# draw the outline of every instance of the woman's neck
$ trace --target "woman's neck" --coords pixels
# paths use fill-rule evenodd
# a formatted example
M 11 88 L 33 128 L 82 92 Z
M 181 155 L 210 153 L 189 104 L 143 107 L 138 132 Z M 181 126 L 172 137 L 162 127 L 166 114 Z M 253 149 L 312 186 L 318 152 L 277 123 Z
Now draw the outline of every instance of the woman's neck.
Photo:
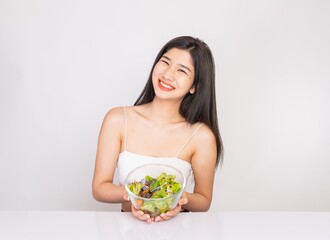
M 156 99 L 154 99 L 149 105 L 148 107 L 149 117 L 152 121 L 162 124 L 171 123 L 175 123 L 185 121 L 185 120 L 181 115 L 179 112 L 180 102 L 162 101 L 160 101 Z

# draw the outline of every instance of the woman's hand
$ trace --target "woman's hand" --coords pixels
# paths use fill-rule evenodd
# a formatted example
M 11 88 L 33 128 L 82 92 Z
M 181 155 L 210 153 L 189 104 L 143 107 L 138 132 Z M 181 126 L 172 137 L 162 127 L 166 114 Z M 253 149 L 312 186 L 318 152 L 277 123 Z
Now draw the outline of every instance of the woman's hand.
M 178 205 L 173 209 L 165 213 L 162 213 L 161 215 L 154 218 L 153 218 L 148 214 L 146 214 L 142 211 L 136 208 L 132 205 L 132 208 L 131 206 L 133 216 L 134 216 L 139 219 L 148 223 L 150 223 L 154 221 L 157 222 L 168 220 L 169 220 L 174 217 L 179 213 L 181 212 L 182 208 L 182 206 L 188 203 L 188 199 L 186 194 L 185 191 L 182 195 L 181 199 L 179 201 Z
M 149 216 L 151 215 L 147 214 L 146 214 L 142 211 L 138 209 L 137 209 L 132 205 L 131 207 L 133 216 L 135 216 L 137 218 L 142 221 L 147 221 L 145 222 L 150 223 L 154 221 L 155 221 L 155 219 Z
M 169 220 L 174 217 L 179 213 L 181 212 L 182 208 L 182 206 L 188 203 L 188 199 L 186 194 L 184 191 L 181 198 L 179 201 L 178 205 L 173 209 L 165 213 L 163 213 L 159 216 L 158 216 L 153 220 L 157 222 L 164 221 L 165 219 L 165 221 Z
M 151 218 L 149 214 L 146 214 L 142 211 L 136 208 L 132 205 L 131 204 L 131 209 L 133 216 L 134 216 L 140 220 L 143 221 L 147 221 L 145 222 L 150 223 L 154 221 L 154 218 Z M 129 201 L 129 197 L 128 194 L 125 194 L 124 196 L 124 200 Z

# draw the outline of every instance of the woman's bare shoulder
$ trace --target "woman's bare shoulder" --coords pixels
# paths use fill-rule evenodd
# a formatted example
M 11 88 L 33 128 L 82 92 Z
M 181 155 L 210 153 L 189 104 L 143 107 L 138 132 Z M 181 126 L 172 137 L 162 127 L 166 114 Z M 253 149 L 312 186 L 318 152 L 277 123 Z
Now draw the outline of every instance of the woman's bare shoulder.
M 200 128 L 196 131 L 194 139 L 198 142 L 196 143 L 201 143 L 205 144 L 215 142 L 215 136 L 212 131 L 206 124 L 196 123 L 196 128 L 198 127 Z
M 198 130 L 195 134 L 194 138 L 193 138 L 195 149 L 194 156 L 195 156 L 192 161 L 192 165 L 195 167 L 198 166 L 198 168 L 202 168 L 215 165 L 217 148 L 216 147 L 216 138 L 211 129 L 205 124 L 203 124 Z
M 106 114 L 104 118 L 104 123 L 113 124 L 120 124 L 124 123 L 125 117 L 125 112 L 124 107 L 120 106 L 122 107 L 115 107 L 110 109 Z

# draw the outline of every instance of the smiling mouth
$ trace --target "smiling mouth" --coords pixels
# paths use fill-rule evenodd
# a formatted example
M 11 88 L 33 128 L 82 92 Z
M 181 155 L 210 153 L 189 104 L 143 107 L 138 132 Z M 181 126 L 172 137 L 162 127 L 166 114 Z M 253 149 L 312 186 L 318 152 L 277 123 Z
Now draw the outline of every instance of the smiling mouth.
M 162 89 L 167 90 L 172 90 L 175 88 L 172 86 L 167 84 L 160 80 L 159 81 L 159 85 Z

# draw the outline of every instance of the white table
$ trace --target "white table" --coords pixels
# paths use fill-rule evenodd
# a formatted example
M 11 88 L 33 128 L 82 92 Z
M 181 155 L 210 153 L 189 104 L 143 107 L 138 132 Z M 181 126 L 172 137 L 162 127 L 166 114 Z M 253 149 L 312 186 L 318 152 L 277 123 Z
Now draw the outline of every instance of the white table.
M 258 240 L 268 240 L 275 239 L 284 240 L 289 239 L 330 240 L 330 212 L 271 212 L 264 213 L 253 212 L 183 213 L 169 221 L 165 222 L 147 224 L 134 218 L 130 213 L 112 212 L 64 211 L 0 211 L 0 240 L 8 240 L 33 239 L 38 240 L 57 239 L 55 240 L 76 239 L 81 240 L 86 239 L 91 240 L 98 239 L 103 240 L 132 239 L 166 239 L 177 240 L 181 239 L 198 240 L 222 239 L 227 240 L 249 239 Z

